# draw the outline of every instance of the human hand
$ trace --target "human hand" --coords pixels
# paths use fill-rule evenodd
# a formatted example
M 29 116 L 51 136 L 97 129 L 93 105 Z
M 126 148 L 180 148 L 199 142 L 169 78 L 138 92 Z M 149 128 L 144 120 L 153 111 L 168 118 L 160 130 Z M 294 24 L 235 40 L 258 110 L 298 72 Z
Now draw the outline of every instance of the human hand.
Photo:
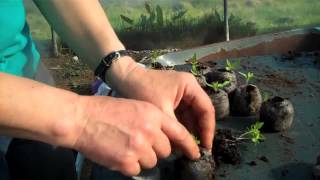
M 82 114 L 76 117 L 81 117 L 77 124 L 78 138 L 72 147 L 81 152 L 90 159 L 110 169 L 119 171 L 128 176 L 136 175 L 140 172 L 141 168 L 151 168 L 155 166 L 158 158 L 166 158 L 171 152 L 171 146 L 166 134 L 162 130 L 163 124 L 171 124 L 166 133 L 173 138 L 179 138 L 179 134 L 183 134 L 184 128 L 178 123 L 173 122 L 172 118 L 161 111 L 150 103 L 139 101 L 116 98 L 95 96 L 93 97 L 81 97 L 78 104 L 80 104 L 77 111 Z
M 149 102 L 155 105 L 172 118 L 173 121 L 179 121 L 186 126 L 188 130 L 197 135 L 200 135 L 201 145 L 208 149 L 211 149 L 214 134 L 215 124 L 214 108 L 209 98 L 199 85 L 196 80 L 191 74 L 172 71 L 168 71 L 150 70 L 142 68 L 138 66 L 133 66 L 127 75 L 122 72 L 122 77 L 116 74 L 117 70 L 113 69 L 113 79 L 109 78 L 112 87 L 121 95 L 125 97 Z M 194 159 L 199 151 L 199 148 L 194 149 L 195 143 L 192 139 L 192 135 L 188 134 L 181 134 L 179 139 L 174 139 L 169 136 L 169 139 L 180 148 L 189 158 Z M 163 126 L 163 131 L 166 132 L 166 125 Z

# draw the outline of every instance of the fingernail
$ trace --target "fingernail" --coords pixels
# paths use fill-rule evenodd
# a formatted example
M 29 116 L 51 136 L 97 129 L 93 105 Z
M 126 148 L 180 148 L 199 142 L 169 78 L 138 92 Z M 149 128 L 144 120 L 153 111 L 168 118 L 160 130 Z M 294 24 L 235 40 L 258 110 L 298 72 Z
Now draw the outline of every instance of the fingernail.
M 200 152 L 198 150 L 196 158 L 199 159 L 201 156 Z

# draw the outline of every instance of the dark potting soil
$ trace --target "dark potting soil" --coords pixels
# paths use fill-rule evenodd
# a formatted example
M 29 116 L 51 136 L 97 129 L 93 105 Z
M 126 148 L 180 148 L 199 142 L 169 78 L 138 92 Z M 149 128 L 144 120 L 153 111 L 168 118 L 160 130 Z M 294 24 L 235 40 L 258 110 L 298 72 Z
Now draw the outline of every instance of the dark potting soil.
M 176 168 L 180 170 L 177 172 L 176 179 L 183 180 L 210 180 L 214 179 L 214 174 L 215 164 L 212 155 L 211 151 L 208 151 L 202 148 L 200 148 L 201 157 L 200 159 L 196 161 L 192 161 L 185 157 L 179 158 L 176 162 Z
M 237 88 L 234 92 L 232 97 L 231 108 L 232 115 L 239 116 L 247 116 L 254 115 L 259 112 L 262 102 L 262 97 L 259 89 L 257 86 L 250 84 L 246 85 L 244 85 Z
M 218 166 L 222 163 L 235 165 L 240 163 L 241 159 L 239 144 L 236 140 L 236 139 L 233 135 L 231 130 L 227 129 L 218 129 L 216 132 L 214 143 L 213 153 L 215 162 L 216 162 L 216 166 Z
M 230 106 L 228 94 L 224 91 L 223 90 L 213 91 L 211 88 L 207 90 L 207 92 L 215 108 L 215 116 L 217 120 L 223 119 L 230 115 Z
M 270 99 L 262 104 L 260 111 L 260 120 L 265 123 L 264 124 L 263 130 L 268 131 L 276 132 L 278 131 L 282 131 L 286 130 L 291 127 L 293 121 L 294 115 L 294 109 L 292 103 L 287 99 L 280 97 L 277 96 L 271 99 Z
M 237 87 L 237 80 L 236 75 L 234 71 L 228 71 L 223 68 L 219 68 L 221 69 L 213 69 L 204 74 L 205 75 L 208 82 L 208 83 L 217 82 L 222 83 L 226 81 L 230 81 L 230 84 L 223 88 L 223 90 L 227 92 L 229 94 L 233 92 Z
M 261 156 L 257 157 L 259 160 L 264 162 L 267 163 L 269 162 L 269 159 L 265 156 Z
M 175 161 L 175 169 L 179 169 L 175 174 L 176 179 L 181 180 L 210 180 L 214 179 L 218 176 L 222 176 L 221 174 L 215 174 L 215 170 L 219 165 L 223 164 L 227 164 L 236 165 L 240 163 L 241 159 L 239 144 L 239 142 L 237 142 L 235 137 L 230 129 L 217 129 L 215 137 L 213 151 L 211 152 L 205 150 L 200 147 L 201 156 L 200 160 L 196 161 L 192 161 L 186 158 L 187 157 L 182 157 Z M 227 176 L 227 172 L 223 174 L 224 177 Z M 258 163 L 254 162 L 256 165 Z
M 204 88 L 208 85 L 206 85 L 206 80 L 205 76 L 199 75 L 201 76 L 195 76 L 196 79 L 199 84 L 202 88 Z
M 246 164 L 250 165 L 248 166 L 257 166 L 257 165 L 256 161 L 252 161 Z

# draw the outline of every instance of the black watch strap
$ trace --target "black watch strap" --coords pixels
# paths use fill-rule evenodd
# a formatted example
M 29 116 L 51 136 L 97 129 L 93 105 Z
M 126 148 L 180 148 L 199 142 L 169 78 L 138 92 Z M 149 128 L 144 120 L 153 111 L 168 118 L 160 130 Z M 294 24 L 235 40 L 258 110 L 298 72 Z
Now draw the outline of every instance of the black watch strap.
M 129 55 L 127 51 L 125 50 L 121 50 L 119 51 L 115 51 L 110 53 L 103 58 L 95 70 L 94 74 L 95 74 L 96 77 L 98 77 L 105 82 L 105 76 L 107 71 L 111 66 L 113 62 L 114 61 L 120 58 L 120 57 L 127 56 Z

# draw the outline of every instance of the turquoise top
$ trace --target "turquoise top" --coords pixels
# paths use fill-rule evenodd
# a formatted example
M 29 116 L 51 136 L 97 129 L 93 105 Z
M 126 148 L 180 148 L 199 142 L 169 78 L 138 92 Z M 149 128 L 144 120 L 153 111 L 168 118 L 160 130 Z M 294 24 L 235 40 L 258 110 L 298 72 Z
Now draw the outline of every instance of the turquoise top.
M 0 72 L 10 73 L 18 76 L 22 76 L 30 78 L 33 78 L 38 66 L 39 62 L 40 56 L 31 38 L 30 32 L 28 26 L 26 22 L 26 14 L 23 2 L 23 0 L 0 0 Z

